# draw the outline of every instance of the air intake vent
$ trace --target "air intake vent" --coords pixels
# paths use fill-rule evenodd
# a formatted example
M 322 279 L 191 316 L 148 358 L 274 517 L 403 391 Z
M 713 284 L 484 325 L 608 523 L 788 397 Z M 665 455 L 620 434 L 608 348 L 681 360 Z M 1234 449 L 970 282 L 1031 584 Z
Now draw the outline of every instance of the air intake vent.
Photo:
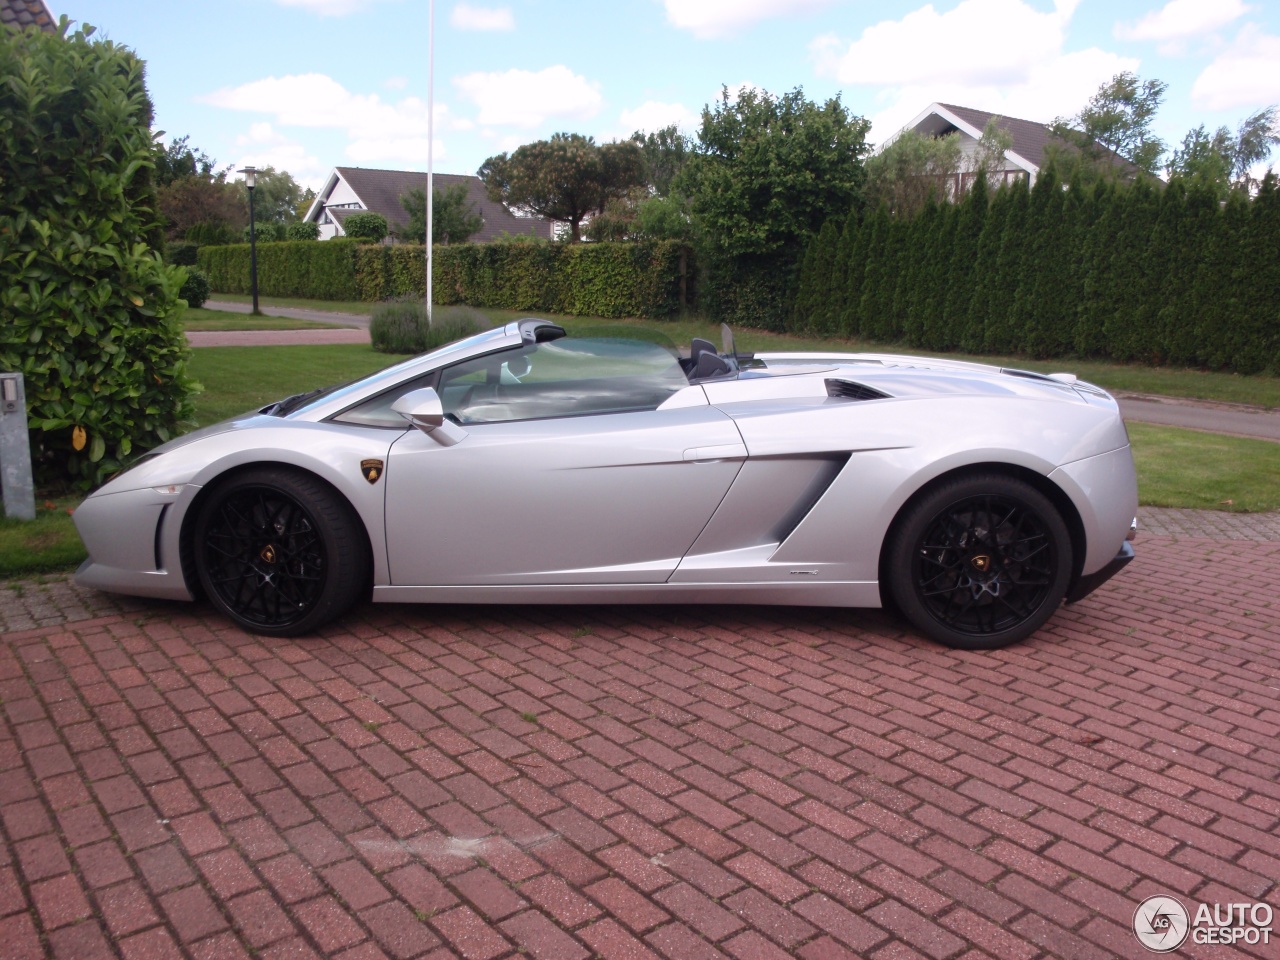
M 889 399 L 890 395 L 878 390 L 860 383 L 841 379 L 826 379 L 825 383 L 828 397 L 859 401 L 885 399 Z

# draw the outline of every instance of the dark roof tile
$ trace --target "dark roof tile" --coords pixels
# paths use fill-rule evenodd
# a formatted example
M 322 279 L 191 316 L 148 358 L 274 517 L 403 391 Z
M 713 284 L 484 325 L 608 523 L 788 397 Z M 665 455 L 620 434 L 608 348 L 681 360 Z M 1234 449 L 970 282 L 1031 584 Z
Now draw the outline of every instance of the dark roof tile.
M 352 167 L 336 167 L 337 171 L 370 211 L 383 214 L 391 225 L 404 225 L 408 218 L 398 198 L 414 187 L 425 191 L 427 180 L 426 172 L 389 170 Z M 516 217 L 500 204 L 489 200 L 482 181 L 474 176 L 435 173 L 434 180 L 436 190 L 441 191 L 460 184 L 466 186 L 468 198 L 482 217 L 485 225 L 472 239 L 475 243 L 496 239 L 503 234 L 520 235 L 534 234 L 548 238 L 552 236 L 552 222 L 540 218 Z
M 971 108 L 951 104 L 939 103 L 944 108 L 982 133 L 991 118 L 998 117 L 998 125 L 1013 138 L 1012 151 L 1039 168 L 1046 162 L 1045 149 L 1051 145 L 1071 149 L 1065 141 L 1053 135 L 1048 124 L 1009 117 Z M 1112 154 L 1112 161 L 1136 173 L 1138 167 L 1116 154 Z
M 44 0 L 0 0 L 0 24 L 20 29 L 33 26 L 50 33 L 55 31 L 57 22 Z

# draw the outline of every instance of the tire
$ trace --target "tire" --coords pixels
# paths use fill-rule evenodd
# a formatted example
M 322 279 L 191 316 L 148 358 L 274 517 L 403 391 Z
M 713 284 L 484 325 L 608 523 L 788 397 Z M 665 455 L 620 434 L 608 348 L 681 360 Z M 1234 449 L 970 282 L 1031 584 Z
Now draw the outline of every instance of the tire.
M 347 612 L 367 585 L 368 567 L 362 529 L 349 506 L 334 491 L 311 475 L 280 467 L 262 467 L 238 474 L 214 489 L 198 514 L 193 541 L 197 573 L 206 596 L 220 611 L 250 633 L 286 637 L 307 634 Z
M 1050 500 L 1026 482 L 1000 474 L 982 474 L 948 480 L 908 506 L 895 525 L 886 570 L 890 595 L 904 616 L 926 636 L 952 648 L 968 650 L 996 649 L 1019 641 L 1034 633 L 1061 606 L 1072 572 L 1072 548 L 1066 524 Z

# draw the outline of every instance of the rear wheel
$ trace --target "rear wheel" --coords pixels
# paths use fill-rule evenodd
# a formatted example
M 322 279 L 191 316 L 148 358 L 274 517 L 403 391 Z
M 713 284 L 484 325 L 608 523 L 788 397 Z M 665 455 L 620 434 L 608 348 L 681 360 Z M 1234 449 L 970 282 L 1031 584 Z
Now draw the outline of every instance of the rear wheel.
M 216 488 L 202 508 L 195 527 L 194 546 L 198 575 L 205 593 L 220 610 L 249 632 L 278 636 L 293 636 L 308 633 L 344 613 L 355 601 L 366 583 L 367 563 L 357 519 L 343 499 L 312 476 L 284 468 L 266 467 L 241 473 Z
M 928 637 L 957 649 L 994 649 L 1022 640 L 1040 627 L 1057 609 L 1066 593 L 1072 567 L 1071 543 L 1066 525 L 1052 502 L 1029 484 L 1011 477 L 991 474 L 959 478 L 940 485 L 911 506 L 901 519 L 889 554 L 888 577 L 890 592 L 904 616 Z

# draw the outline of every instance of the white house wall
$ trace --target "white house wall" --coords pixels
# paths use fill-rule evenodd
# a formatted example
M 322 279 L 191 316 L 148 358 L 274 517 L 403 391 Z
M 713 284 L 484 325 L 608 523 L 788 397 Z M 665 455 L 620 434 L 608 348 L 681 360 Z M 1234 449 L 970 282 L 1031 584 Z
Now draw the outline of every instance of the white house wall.
M 324 207 L 352 207 L 364 209 L 365 205 L 345 180 L 339 175 L 331 193 L 324 199 L 318 221 L 320 230 L 319 239 L 327 240 L 340 235 L 339 227 L 332 217 L 326 217 L 330 221 L 325 224 L 326 215 L 322 212 Z

